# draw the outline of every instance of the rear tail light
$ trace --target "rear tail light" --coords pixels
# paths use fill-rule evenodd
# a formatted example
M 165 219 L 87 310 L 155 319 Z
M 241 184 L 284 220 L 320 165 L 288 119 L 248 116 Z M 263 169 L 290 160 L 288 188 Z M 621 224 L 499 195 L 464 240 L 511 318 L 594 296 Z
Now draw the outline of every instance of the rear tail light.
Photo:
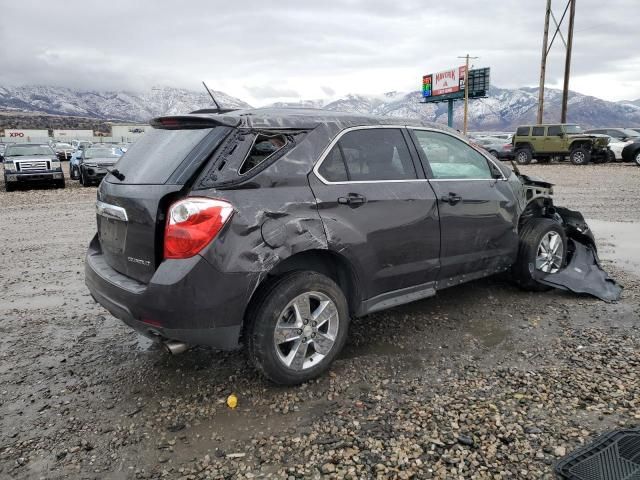
M 213 240 L 230 217 L 233 212 L 233 206 L 227 202 L 220 200 L 194 197 L 178 201 L 169 208 L 164 237 L 164 259 L 182 259 L 194 256 Z

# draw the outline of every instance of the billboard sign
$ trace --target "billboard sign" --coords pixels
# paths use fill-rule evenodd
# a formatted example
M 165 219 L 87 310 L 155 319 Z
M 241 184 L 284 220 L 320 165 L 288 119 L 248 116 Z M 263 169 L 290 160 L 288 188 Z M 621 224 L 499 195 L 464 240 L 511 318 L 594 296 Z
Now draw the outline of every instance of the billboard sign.
M 464 88 L 465 66 L 461 66 L 449 70 L 443 71 L 433 74 L 433 82 L 432 95 L 437 96 L 462 91 Z
M 453 69 L 432 74 L 422 76 L 422 95 L 424 103 L 438 102 L 462 99 L 465 94 L 465 88 L 468 87 L 468 92 L 469 98 L 482 98 L 488 95 L 490 80 L 490 68 L 470 69 L 468 73 L 468 83 L 464 65 Z

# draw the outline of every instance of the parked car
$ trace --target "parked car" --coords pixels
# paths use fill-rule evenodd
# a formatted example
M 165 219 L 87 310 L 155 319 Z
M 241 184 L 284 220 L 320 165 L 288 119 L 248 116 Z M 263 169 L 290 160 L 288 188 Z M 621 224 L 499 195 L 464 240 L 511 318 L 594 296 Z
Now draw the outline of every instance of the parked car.
M 513 158 L 513 145 L 505 140 L 492 137 L 471 137 L 471 142 L 483 148 L 496 158 L 501 159 L 508 159 Z
M 611 136 L 609 137 L 615 138 L 621 141 L 630 141 L 640 140 L 640 133 L 639 133 L 632 129 L 618 128 L 603 128 L 599 129 L 592 129 L 585 131 L 585 133 L 592 134 L 601 134 Z
M 626 145 L 622 151 L 622 157 L 623 161 L 629 162 L 633 162 L 639 166 L 640 166 L 640 142 L 633 142 Z
M 69 160 L 73 153 L 74 149 L 70 143 L 57 142 L 52 145 L 52 147 L 60 160 Z
M 634 142 L 630 140 L 623 141 L 619 139 L 614 137 L 610 137 L 609 145 L 608 145 L 610 152 L 610 161 L 623 161 L 622 154 L 624 147 Z
M 54 150 L 48 144 L 12 144 L 7 147 L 4 153 L 3 165 L 5 186 L 6 191 L 12 191 L 19 185 L 25 185 L 39 183 L 49 183 L 61 188 L 65 187 L 64 175 L 59 161 Z
M 115 316 L 143 334 L 162 342 L 169 351 L 179 352 L 196 343 L 231 350 L 244 344 L 255 366 L 270 380 L 291 386 L 324 373 L 344 345 L 351 316 L 360 316 L 434 295 L 439 290 L 510 269 L 522 288 L 541 291 L 550 277 L 559 286 L 577 268 L 586 273 L 599 265 L 575 265 L 579 248 L 595 249 L 592 236 L 581 214 L 553 205 L 551 184 L 519 174 L 472 146 L 450 128 L 411 120 L 373 117 L 315 110 L 258 109 L 215 114 L 195 114 L 157 118 L 102 181 L 97 193 L 97 233 L 89 244 L 85 265 L 86 283 L 93 298 Z
M 550 162 L 554 157 L 567 158 L 575 165 L 584 165 L 592 161 L 597 163 L 606 162 L 610 157 L 608 150 L 609 137 L 605 135 L 586 134 L 578 124 L 550 124 L 548 125 L 531 125 L 519 126 L 513 138 L 515 160 L 520 164 L 529 164 L 534 157 L 540 162 Z
M 86 187 L 93 184 L 97 184 L 107 175 L 108 171 L 119 159 L 123 153 L 119 148 L 115 148 L 109 145 L 105 145 L 93 144 L 92 146 L 83 150 L 76 169 L 81 185 Z
M 640 134 L 640 127 L 629 127 L 628 129 L 632 130 Z
M 79 140 L 75 139 L 77 140 L 72 140 L 72 142 L 71 143 L 74 149 L 82 149 L 90 147 L 92 144 L 92 142 L 87 140 Z

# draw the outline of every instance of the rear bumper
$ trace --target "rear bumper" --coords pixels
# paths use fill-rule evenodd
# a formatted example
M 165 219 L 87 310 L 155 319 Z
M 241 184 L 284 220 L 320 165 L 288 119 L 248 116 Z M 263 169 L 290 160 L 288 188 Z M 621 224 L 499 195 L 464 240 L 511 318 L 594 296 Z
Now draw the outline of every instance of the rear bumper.
M 168 260 L 161 264 L 148 284 L 143 284 L 112 269 L 104 260 L 96 235 L 91 243 L 85 260 L 85 282 L 93 298 L 114 316 L 141 333 L 152 338 L 176 340 L 191 344 L 207 345 L 224 350 L 238 349 L 245 309 L 257 282 L 257 275 L 249 273 L 222 273 L 213 268 L 206 260 L 199 256 L 184 260 Z
M 106 176 L 108 172 L 106 168 L 100 167 L 92 167 L 82 166 L 83 172 L 85 179 L 92 181 L 100 181 Z
M 5 172 L 5 182 L 10 183 L 21 183 L 42 182 L 46 182 L 59 181 L 64 179 L 64 175 L 62 171 L 58 172 L 43 172 L 33 173 Z

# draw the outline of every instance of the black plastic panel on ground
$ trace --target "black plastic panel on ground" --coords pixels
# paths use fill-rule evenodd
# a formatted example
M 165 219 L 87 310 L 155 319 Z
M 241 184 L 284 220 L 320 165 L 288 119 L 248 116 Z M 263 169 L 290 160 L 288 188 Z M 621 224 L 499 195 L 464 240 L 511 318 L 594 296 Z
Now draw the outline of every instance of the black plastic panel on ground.
M 564 457 L 557 465 L 555 470 L 559 477 L 566 480 L 640 480 L 640 429 L 630 429 L 628 430 L 617 430 L 600 436 L 592 443 Z

